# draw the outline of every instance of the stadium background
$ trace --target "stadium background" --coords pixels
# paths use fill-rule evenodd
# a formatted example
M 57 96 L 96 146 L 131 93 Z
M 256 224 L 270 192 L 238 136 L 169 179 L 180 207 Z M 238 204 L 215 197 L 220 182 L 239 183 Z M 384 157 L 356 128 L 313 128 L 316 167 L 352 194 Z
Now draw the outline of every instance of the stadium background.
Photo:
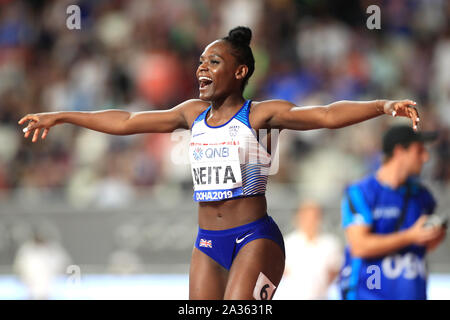
M 440 140 L 430 145 L 431 159 L 424 168 L 423 178 L 438 200 L 440 213 L 449 213 L 450 195 L 449 131 L 450 125 L 450 6 L 448 1 L 336 1 L 242 0 L 220 1 L 207 0 L 63 1 L 22 1 L 0 0 L 0 298 L 25 298 L 26 292 L 13 270 L 14 258 L 20 245 L 36 230 L 61 243 L 81 273 L 81 283 L 69 286 L 70 274 L 60 276 L 52 298 L 187 298 L 187 276 L 190 256 L 197 227 L 196 207 L 192 200 L 192 183 L 188 165 L 175 164 L 174 148 L 181 144 L 169 134 L 150 134 L 121 137 L 106 135 L 68 125 L 53 127 L 47 139 L 34 144 L 24 138 L 17 122 L 24 114 L 47 111 L 121 109 L 132 111 L 166 109 L 198 95 L 195 74 L 199 56 L 206 45 L 237 25 L 248 25 L 253 31 L 252 47 L 256 58 L 256 71 L 245 92 L 246 97 L 256 100 L 277 98 L 289 100 L 299 105 L 317 105 L 343 99 L 354 100 L 411 98 L 419 103 L 422 130 L 441 130 Z M 403 120 L 381 117 L 370 121 L 339 130 L 318 130 L 307 132 L 283 132 L 280 138 L 279 171 L 268 179 L 268 212 L 277 220 L 284 235 L 293 229 L 292 218 L 300 201 L 313 199 L 322 203 L 325 213 L 324 228 L 344 241 L 339 208 L 343 186 L 375 170 L 380 162 L 380 138 L 385 127 Z M 431 298 L 450 298 L 450 243 L 448 238 L 429 258 Z M 66 8 L 75 3 L 81 8 L 81 30 L 68 30 Z M 368 30 L 366 8 L 374 3 L 381 8 L 381 30 Z

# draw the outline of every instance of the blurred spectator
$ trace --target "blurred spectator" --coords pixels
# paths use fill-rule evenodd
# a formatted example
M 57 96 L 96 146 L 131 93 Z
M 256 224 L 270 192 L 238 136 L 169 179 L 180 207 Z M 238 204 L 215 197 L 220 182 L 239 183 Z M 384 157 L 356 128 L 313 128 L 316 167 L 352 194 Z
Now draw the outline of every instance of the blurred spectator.
M 443 226 L 443 218 L 434 214 L 437 203 L 431 192 L 419 179 L 423 167 L 430 157 L 424 143 L 433 141 L 436 137 L 433 132 L 416 132 L 408 125 L 398 125 L 387 129 L 382 140 L 383 162 L 378 170 L 346 187 L 341 205 L 342 225 L 344 229 L 347 242 L 345 250 L 345 263 L 342 267 L 339 281 L 342 299 L 349 300 L 422 300 L 427 298 L 427 255 L 441 244 L 446 234 L 446 226 Z M 435 223 L 431 224 L 434 219 L 438 219 Z M 426 226 L 427 221 L 432 227 Z
M 64 273 L 69 263 L 70 259 L 64 248 L 57 242 L 49 240 L 41 231 L 35 229 L 32 239 L 22 245 L 18 250 L 15 259 L 13 268 L 27 288 L 29 295 L 29 299 L 47 299 L 51 298 L 52 289 L 52 285 L 56 278 Z
M 323 299 L 327 299 L 327 290 L 338 274 L 342 263 L 343 257 L 341 247 L 339 241 L 335 236 L 322 232 L 322 210 L 318 204 L 314 202 L 306 202 L 300 206 L 295 217 L 295 231 L 287 235 L 285 239 L 286 249 L 286 262 L 285 273 L 281 288 L 278 292 L 280 299 L 298 299 L 302 300 Z

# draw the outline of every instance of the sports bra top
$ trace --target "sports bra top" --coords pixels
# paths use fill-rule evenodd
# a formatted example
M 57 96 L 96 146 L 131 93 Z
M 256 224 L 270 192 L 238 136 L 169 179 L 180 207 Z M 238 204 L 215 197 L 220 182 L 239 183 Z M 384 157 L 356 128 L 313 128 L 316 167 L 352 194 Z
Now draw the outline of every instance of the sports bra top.
M 249 115 L 251 100 L 247 100 L 237 113 L 229 121 L 219 126 L 209 126 L 205 118 L 211 109 L 211 105 L 196 118 L 191 128 L 191 137 L 189 147 L 189 155 L 193 180 L 194 193 L 193 197 L 196 202 L 215 201 L 265 194 L 266 186 L 272 160 L 271 155 L 267 151 L 267 147 L 258 141 L 255 130 L 250 127 Z M 276 149 L 271 149 L 273 155 Z

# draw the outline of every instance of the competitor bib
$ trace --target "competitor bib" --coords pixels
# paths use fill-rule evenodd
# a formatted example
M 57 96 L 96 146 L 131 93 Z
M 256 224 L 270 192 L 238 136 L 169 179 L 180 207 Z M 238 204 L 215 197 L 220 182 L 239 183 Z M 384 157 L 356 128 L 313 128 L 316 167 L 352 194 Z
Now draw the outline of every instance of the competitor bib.
M 189 154 L 194 191 L 193 199 L 198 202 L 227 200 L 234 198 L 265 194 L 268 175 L 272 159 L 265 146 L 258 140 L 257 136 L 250 126 L 249 116 L 251 101 L 247 100 L 237 113 L 223 125 L 215 126 L 208 125 L 206 117 L 212 106 L 204 110 L 194 121 L 191 128 L 191 138 L 189 146 Z M 272 147 L 272 151 L 276 150 Z
M 198 143 L 192 142 L 189 149 L 191 164 L 191 170 L 194 186 L 194 201 L 217 201 L 231 198 L 242 195 L 242 179 L 241 168 L 239 158 L 239 146 L 235 144 L 232 142 L 226 142 L 210 144 Z

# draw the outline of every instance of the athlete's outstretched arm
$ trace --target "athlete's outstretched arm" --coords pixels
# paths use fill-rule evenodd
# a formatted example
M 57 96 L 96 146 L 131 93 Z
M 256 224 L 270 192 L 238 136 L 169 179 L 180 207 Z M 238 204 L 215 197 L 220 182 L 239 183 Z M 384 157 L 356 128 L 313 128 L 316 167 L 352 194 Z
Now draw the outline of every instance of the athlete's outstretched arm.
M 414 129 L 417 129 L 417 124 L 419 121 L 419 115 L 415 107 L 416 103 L 411 100 L 400 100 L 396 101 L 390 100 L 379 100 L 359 102 L 355 101 L 339 101 L 323 106 L 298 107 L 289 102 L 281 100 L 272 100 L 264 102 L 265 108 L 269 114 L 268 124 L 271 128 L 301 130 L 307 130 L 325 128 L 336 129 L 354 124 L 385 114 L 408 117 L 412 119 Z
M 185 102 L 169 110 L 159 111 L 131 112 L 120 110 L 110 110 L 91 112 L 58 112 L 29 114 L 20 119 L 18 123 L 23 125 L 27 120 L 29 122 L 25 130 L 25 138 L 28 138 L 33 131 L 33 142 L 37 141 L 40 130 L 43 130 L 42 139 L 45 139 L 51 127 L 58 124 L 69 123 L 100 132 L 117 135 L 127 135 L 139 133 L 158 133 L 171 132 L 176 129 L 180 128 L 189 129 L 188 118 L 189 118 L 187 110 L 194 108 L 202 108 L 208 104 L 200 100 L 193 99 Z

